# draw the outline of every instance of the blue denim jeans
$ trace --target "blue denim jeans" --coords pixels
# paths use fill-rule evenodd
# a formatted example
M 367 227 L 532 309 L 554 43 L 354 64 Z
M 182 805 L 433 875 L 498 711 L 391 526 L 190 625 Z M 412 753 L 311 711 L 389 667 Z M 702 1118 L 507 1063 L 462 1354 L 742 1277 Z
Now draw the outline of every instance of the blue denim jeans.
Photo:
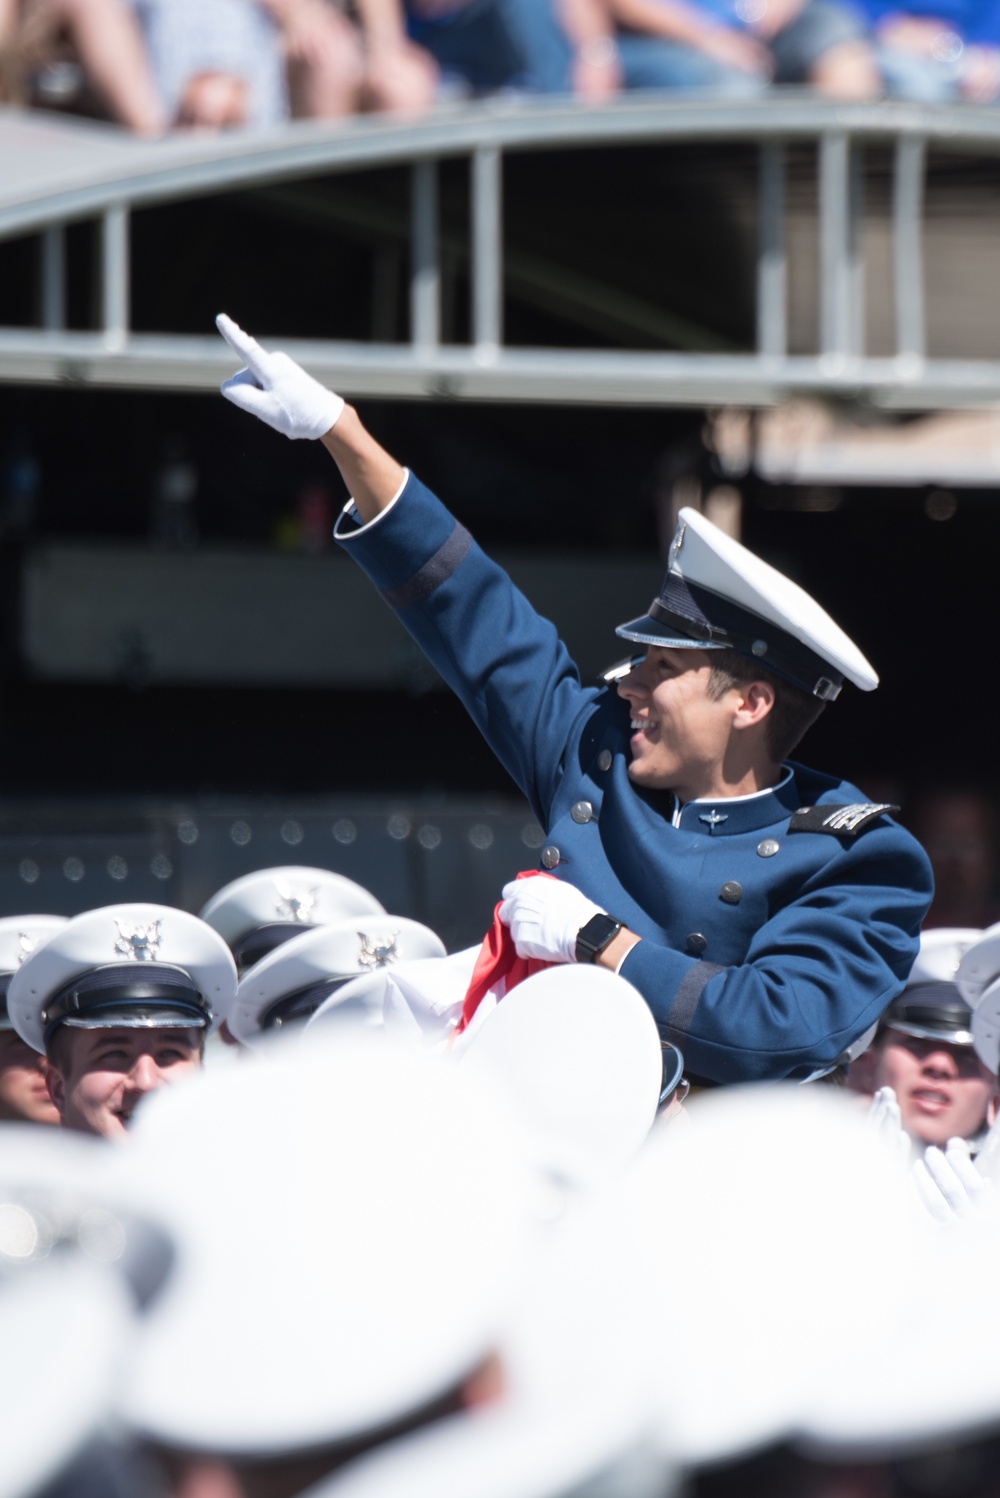
M 730 97 L 747 97 L 763 91 L 766 81 L 715 59 L 691 46 L 633 33 L 620 33 L 616 39 L 626 89 L 656 89 L 678 91 L 703 90 Z
M 556 19 L 551 0 L 470 0 L 458 10 L 437 20 L 425 19 L 408 10 L 408 30 L 410 37 L 433 55 L 445 76 L 463 80 L 475 93 L 513 88 L 542 93 L 559 93 L 569 89 L 571 48 Z

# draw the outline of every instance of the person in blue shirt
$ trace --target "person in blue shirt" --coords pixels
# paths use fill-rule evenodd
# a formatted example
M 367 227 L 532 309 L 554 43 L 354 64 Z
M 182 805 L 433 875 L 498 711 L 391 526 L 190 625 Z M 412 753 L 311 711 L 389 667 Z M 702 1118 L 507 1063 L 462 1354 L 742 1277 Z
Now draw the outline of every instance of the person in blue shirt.
M 374 440 L 355 412 L 281 353 L 268 353 L 223 314 L 217 325 L 246 366 L 222 388 L 228 399 L 289 437 L 321 439 L 353 495 L 334 532 L 459 696 L 547 830 L 540 871 L 555 877 L 519 879 L 505 887 L 502 913 L 520 955 L 552 961 L 592 961 L 620 973 L 644 995 L 665 1039 L 683 1051 L 691 1075 L 712 1082 L 810 1076 L 835 1067 L 899 992 L 912 965 L 933 886 L 928 861 L 915 840 L 852 786 L 785 760 L 789 750 L 846 679 L 871 690 L 878 679 L 859 650 L 807 594 L 692 511 L 682 512 L 663 589 L 646 614 L 619 627 L 618 633 L 646 650 L 624 666 L 617 686 L 585 687 L 557 634 L 432 494 Z
M 874 36 L 876 59 L 888 94 L 920 102 L 993 102 L 1000 94 L 1000 4 L 995 0 L 902 0 L 902 4 L 884 0 L 858 0 Z

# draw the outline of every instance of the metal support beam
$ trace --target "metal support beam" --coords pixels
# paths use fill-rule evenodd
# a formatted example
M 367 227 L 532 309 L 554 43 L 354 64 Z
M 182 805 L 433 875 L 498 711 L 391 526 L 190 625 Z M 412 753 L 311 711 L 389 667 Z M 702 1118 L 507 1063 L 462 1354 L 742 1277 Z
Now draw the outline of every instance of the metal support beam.
M 47 331 L 63 331 L 66 326 L 66 279 L 65 226 L 58 225 L 45 230 L 42 237 L 41 318 L 43 328 Z
M 757 322 L 756 351 L 763 357 L 782 358 L 787 351 L 787 258 L 785 236 L 786 151 L 784 145 L 765 142 L 760 150 L 758 204 Z
M 859 316 L 857 293 L 860 277 L 858 193 L 852 190 L 851 143 L 845 131 L 835 131 L 821 137 L 819 148 L 820 247 L 820 354 L 826 356 L 846 356 L 857 352 Z
M 899 355 L 924 359 L 926 352 L 926 344 L 921 229 L 926 158 L 926 139 L 921 136 L 901 135 L 895 147 L 893 195 L 893 253 L 897 351 Z
M 415 347 L 430 351 L 441 342 L 441 281 L 437 162 L 421 161 L 414 165 L 411 176 L 411 274 L 410 297 L 411 339 Z
M 502 155 L 496 147 L 476 149 L 472 158 L 473 340 L 478 352 L 492 355 L 500 347 L 502 336 L 503 269 L 502 264 Z
M 105 345 L 114 348 L 124 348 L 128 336 L 130 291 L 129 282 L 129 209 L 121 203 L 108 208 L 101 218 L 101 275 L 103 332 Z
M 865 348 L 865 273 L 862 243 L 862 234 L 864 210 L 864 152 L 860 142 L 850 145 L 848 163 L 848 230 L 847 263 L 849 337 L 851 354 L 862 356 Z

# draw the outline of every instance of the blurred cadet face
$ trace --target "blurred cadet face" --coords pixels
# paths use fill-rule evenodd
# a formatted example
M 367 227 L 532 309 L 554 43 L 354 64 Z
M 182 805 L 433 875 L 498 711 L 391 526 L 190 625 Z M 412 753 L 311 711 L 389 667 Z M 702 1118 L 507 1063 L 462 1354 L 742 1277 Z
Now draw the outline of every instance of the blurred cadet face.
M 123 1139 L 135 1110 L 146 1094 L 177 1081 L 198 1070 L 202 1063 L 202 1032 L 197 1029 L 151 1029 L 116 1027 L 101 1029 L 79 1029 L 63 1026 L 57 1033 L 57 1046 L 46 1073 L 50 1092 L 63 1126 L 113 1139 Z
M 872 1049 L 874 1087 L 891 1086 L 895 1091 L 905 1131 L 918 1143 L 942 1145 L 951 1137 L 971 1138 L 996 1117 L 997 1081 L 968 1046 L 954 1046 L 940 1040 L 919 1038 L 889 1028 Z
M 46 1059 L 24 1042 L 14 1031 L 0 1030 L 0 1121 L 31 1122 L 53 1124 L 59 1123 L 59 1115 L 50 1097 L 46 1080 Z

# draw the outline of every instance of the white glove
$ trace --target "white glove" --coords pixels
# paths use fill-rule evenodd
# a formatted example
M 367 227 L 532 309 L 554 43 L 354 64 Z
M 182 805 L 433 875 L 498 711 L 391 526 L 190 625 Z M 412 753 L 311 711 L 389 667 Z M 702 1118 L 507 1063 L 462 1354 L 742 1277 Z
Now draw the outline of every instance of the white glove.
M 221 393 L 235 405 L 255 416 L 288 438 L 315 440 L 325 435 L 335 424 L 344 408 L 344 400 L 318 383 L 285 353 L 267 351 L 225 314 L 216 317 L 216 327 L 246 366 L 221 386 Z
M 967 1142 L 959 1137 L 949 1140 L 944 1151 L 935 1146 L 927 1147 L 923 1157 L 913 1167 L 915 1184 L 922 1201 L 934 1220 L 942 1225 L 954 1222 L 971 1220 L 994 1223 L 1000 1218 L 1000 1200 L 993 1185 L 980 1174 L 972 1160 Z
M 510 928 L 518 956 L 560 962 L 576 961 L 575 950 L 577 933 L 595 914 L 604 914 L 601 908 L 568 883 L 542 876 L 511 881 L 502 890 L 503 902 L 499 910 L 500 920 Z
M 873 1134 L 886 1149 L 903 1165 L 909 1166 L 912 1148 L 911 1140 L 902 1127 L 901 1113 L 894 1090 L 890 1087 L 882 1087 L 874 1093 L 867 1115 L 867 1124 Z

